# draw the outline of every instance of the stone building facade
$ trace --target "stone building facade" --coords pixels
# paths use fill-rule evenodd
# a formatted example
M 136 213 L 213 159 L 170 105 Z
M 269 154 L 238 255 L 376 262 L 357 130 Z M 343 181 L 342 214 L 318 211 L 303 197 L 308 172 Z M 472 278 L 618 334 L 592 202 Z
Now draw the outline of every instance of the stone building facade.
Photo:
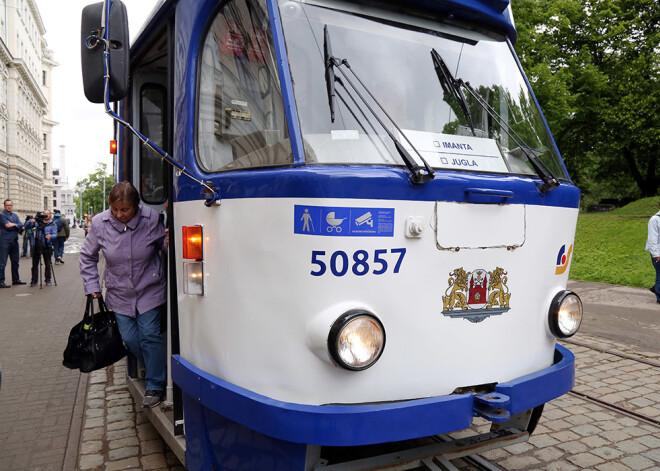
M 0 0 L 0 195 L 2 200 L 9 198 L 14 202 L 14 210 L 21 217 L 51 208 L 54 192 L 51 164 L 51 138 L 53 127 L 58 124 L 52 120 L 52 71 L 56 64 L 44 38 L 45 28 L 35 0 Z

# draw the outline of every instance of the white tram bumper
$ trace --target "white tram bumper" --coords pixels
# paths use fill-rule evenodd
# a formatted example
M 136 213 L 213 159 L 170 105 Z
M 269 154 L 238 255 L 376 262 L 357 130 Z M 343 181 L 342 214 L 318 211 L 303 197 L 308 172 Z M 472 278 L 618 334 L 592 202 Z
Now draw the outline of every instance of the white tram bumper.
M 477 396 L 470 394 L 449 395 L 407 401 L 361 405 L 338 405 L 316 406 L 282 402 L 250 391 L 222 380 L 197 368 L 176 354 L 172 358 L 172 377 L 183 393 L 186 445 L 186 465 L 188 469 L 295 470 L 310 469 L 306 457 L 308 445 L 333 446 L 355 446 L 398 441 L 452 432 L 469 427 L 474 416 L 481 416 L 496 422 L 507 420 L 510 415 L 533 409 L 570 391 L 574 384 L 574 356 L 567 348 L 556 345 L 554 363 L 548 368 L 496 385 L 494 393 Z

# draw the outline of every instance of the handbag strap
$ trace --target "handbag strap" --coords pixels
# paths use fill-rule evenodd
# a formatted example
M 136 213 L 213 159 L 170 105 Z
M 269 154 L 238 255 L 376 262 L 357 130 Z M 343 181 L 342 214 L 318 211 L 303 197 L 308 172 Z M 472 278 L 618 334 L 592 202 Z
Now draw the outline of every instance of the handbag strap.
M 108 309 L 105 303 L 102 295 L 98 298 L 97 299 L 99 307 L 99 313 L 102 313 L 104 319 L 106 324 L 112 320 L 110 314 L 111 311 Z
M 99 312 L 107 311 L 107 307 L 105 303 L 102 295 L 98 298 L 97 299 L 99 307 Z

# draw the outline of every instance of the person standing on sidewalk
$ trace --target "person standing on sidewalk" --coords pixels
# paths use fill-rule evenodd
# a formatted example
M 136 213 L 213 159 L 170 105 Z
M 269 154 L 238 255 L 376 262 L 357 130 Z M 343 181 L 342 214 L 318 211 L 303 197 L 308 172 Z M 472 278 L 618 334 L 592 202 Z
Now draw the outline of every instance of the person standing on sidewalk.
M 1 229 L 0 236 L 0 288 L 8 288 L 11 286 L 5 283 L 5 268 L 9 257 L 11 263 L 12 285 L 25 285 L 26 283 L 20 280 L 19 271 L 19 249 L 18 240 L 19 230 L 23 228 L 23 224 L 18 216 L 12 212 L 13 208 L 13 202 L 8 199 L 4 201 L 4 209 L 0 214 L 0 225 Z
M 70 234 L 70 229 L 69 224 L 65 216 L 61 214 L 59 210 L 55 210 L 54 221 L 58 229 L 57 234 L 57 241 L 54 247 L 55 264 L 62 264 L 65 262 L 63 261 L 64 245 Z
M 163 400 L 166 381 L 166 347 L 160 331 L 160 313 L 166 301 L 166 281 L 160 257 L 160 252 L 167 252 L 167 239 L 165 230 L 157 212 L 147 207 L 139 206 L 140 200 L 138 192 L 130 182 L 121 182 L 114 185 L 108 196 L 110 208 L 94 217 L 87 236 L 80 251 L 80 271 L 83 281 L 85 294 L 97 298 L 102 295 L 98 270 L 99 252 L 103 252 L 106 263 L 104 278 L 106 290 L 106 304 L 115 314 L 122 339 L 128 349 L 146 368 L 146 390 L 142 407 L 154 407 Z
M 28 247 L 29 249 L 30 256 L 32 256 L 34 249 L 34 230 L 31 228 L 25 228 L 25 225 L 29 222 L 31 218 L 30 216 L 26 216 L 24 223 L 23 244 L 23 249 L 21 257 L 26 257 L 28 253 Z
M 658 203 L 659 211 L 651 217 L 648 223 L 648 234 L 646 246 L 646 251 L 650 252 L 652 263 L 654 267 L 656 276 L 655 277 L 655 284 L 650 289 L 656 296 L 657 303 L 660 304 L 660 202 Z
M 84 212 L 83 221 L 85 221 L 81 223 L 85 233 L 86 238 L 88 234 L 91 227 L 92 221 L 92 216 Z
M 32 259 L 31 281 L 30 287 L 36 286 L 38 281 L 40 260 L 43 259 L 45 267 L 44 274 L 46 286 L 51 286 L 51 281 L 52 269 L 51 258 L 53 242 L 57 237 L 57 229 L 55 224 L 52 220 L 50 210 L 44 210 L 43 213 L 39 213 L 27 223 L 25 227 L 34 229 L 35 237 L 35 245 L 33 250 Z

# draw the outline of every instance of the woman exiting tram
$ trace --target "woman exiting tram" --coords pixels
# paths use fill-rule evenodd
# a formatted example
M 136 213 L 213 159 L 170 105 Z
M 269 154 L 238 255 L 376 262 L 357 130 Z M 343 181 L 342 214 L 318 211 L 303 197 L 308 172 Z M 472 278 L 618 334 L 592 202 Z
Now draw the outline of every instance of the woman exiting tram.
M 160 331 L 160 313 L 166 301 L 166 283 L 160 253 L 168 250 L 166 232 L 157 212 L 150 208 L 139 205 L 139 194 L 130 182 L 121 182 L 114 185 L 108 196 L 110 208 L 94 217 L 88 236 L 85 240 L 80 253 L 80 272 L 83 279 L 85 294 L 97 298 L 101 296 L 101 288 L 98 270 L 99 252 L 103 252 L 106 263 L 104 274 L 107 307 L 115 312 L 121 336 L 127 348 L 146 368 L 146 390 L 142 407 L 155 407 L 163 398 L 166 381 L 166 347 Z

